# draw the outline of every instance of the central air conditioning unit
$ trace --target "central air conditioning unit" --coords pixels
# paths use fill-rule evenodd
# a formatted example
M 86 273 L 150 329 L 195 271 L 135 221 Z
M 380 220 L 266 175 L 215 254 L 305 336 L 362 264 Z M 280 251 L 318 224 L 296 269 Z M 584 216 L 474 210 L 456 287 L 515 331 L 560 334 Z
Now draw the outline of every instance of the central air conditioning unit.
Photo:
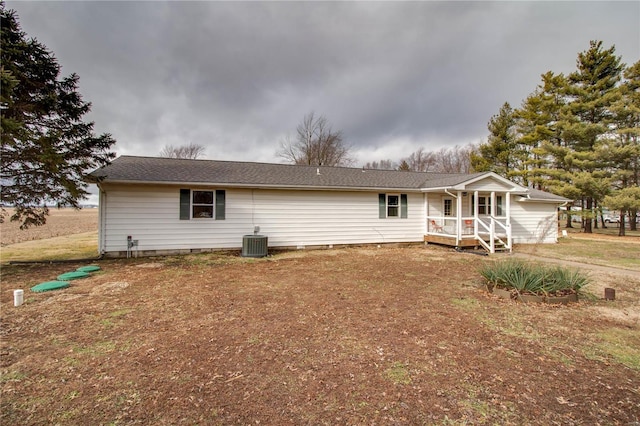
M 257 235 L 260 229 L 257 225 L 254 229 L 254 235 L 243 235 L 242 252 L 242 257 L 252 257 L 257 258 L 264 257 L 268 255 L 268 237 L 263 235 Z

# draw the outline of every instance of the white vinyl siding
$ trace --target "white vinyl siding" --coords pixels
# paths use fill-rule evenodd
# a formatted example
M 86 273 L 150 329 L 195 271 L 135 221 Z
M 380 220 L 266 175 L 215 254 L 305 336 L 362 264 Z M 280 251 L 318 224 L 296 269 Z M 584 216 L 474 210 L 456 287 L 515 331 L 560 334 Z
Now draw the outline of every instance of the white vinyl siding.
M 465 191 L 496 192 L 502 192 L 507 191 L 513 188 L 513 185 L 508 185 L 493 178 L 489 177 L 475 182 L 465 186 Z
M 422 242 L 425 219 L 423 205 L 423 195 L 419 193 L 408 193 L 408 218 L 401 220 L 385 220 L 379 218 L 378 201 L 378 192 L 356 192 L 241 189 L 226 189 L 226 217 L 225 221 L 209 220 L 180 220 L 180 189 L 176 187 L 148 186 L 102 185 L 106 193 L 105 220 L 102 226 L 101 249 L 107 252 L 121 252 L 126 250 L 126 237 L 130 235 L 139 241 L 138 250 L 175 250 L 241 248 L 242 236 L 253 233 L 254 226 L 260 226 L 260 234 L 268 236 L 270 247 L 291 247 L 394 242 Z M 190 189 L 207 191 L 214 189 L 203 187 Z
M 557 220 L 557 205 L 550 203 L 538 203 L 529 201 L 521 202 L 519 196 L 513 196 L 511 206 L 511 217 L 512 235 L 514 243 L 518 244 L 535 243 L 553 243 L 557 242 L 558 235 Z

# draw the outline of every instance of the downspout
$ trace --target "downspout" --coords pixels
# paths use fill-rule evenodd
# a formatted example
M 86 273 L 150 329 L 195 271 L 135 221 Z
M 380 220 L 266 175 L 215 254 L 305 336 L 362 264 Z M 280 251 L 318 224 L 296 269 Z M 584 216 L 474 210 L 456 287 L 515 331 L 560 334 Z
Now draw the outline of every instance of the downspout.
M 458 197 L 458 196 L 450 192 L 449 191 L 449 190 L 445 188 L 444 191 L 445 193 L 449 195 L 455 199 L 459 198 Z
M 98 252 L 100 255 L 104 255 L 106 251 L 106 237 L 105 233 L 106 229 L 106 200 L 107 196 L 106 192 L 102 186 L 97 182 L 97 186 L 99 190 L 99 218 L 98 229 L 99 233 L 98 238 Z

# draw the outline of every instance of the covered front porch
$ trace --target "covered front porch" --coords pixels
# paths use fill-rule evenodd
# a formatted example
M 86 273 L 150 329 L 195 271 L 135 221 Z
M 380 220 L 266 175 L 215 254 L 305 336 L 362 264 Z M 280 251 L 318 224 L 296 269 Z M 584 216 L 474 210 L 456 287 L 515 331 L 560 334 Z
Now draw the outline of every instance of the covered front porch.
M 426 231 L 424 237 L 425 243 L 434 243 L 463 248 L 468 247 L 482 247 L 490 253 L 502 251 L 511 251 L 513 246 L 510 220 L 511 198 L 509 191 L 464 191 L 460 190 L 454 191 L 445 190 L 444 192 L 436 192 L 428 193 L 426 201 L 427 218 Z

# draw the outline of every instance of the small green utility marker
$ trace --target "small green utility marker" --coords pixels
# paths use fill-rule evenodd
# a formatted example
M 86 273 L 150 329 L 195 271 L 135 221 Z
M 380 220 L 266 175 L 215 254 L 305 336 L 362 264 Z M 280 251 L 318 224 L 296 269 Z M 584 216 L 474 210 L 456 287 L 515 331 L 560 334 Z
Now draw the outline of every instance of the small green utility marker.
M 100 270 L 100 267 L 96 265 L 90 265 L 86 266 L 80 267 L 75 270 L 78 272 L 84 272 L 88 273 L 93 272 Z
M 63 281 L 67 281 L 72 280 L 88 277 L 90 273 L 78 271 L 72 271 L 74 272 L 70 272 L 62 274 L 57 277 L 57 280 Z
M 31 288 L 31 291 L 36 292 L 42 292 L 64 288 L 69 287 L 70 283 L 66 281 L 50 281 L 48 282 L 44 282 L 37 285 Z

